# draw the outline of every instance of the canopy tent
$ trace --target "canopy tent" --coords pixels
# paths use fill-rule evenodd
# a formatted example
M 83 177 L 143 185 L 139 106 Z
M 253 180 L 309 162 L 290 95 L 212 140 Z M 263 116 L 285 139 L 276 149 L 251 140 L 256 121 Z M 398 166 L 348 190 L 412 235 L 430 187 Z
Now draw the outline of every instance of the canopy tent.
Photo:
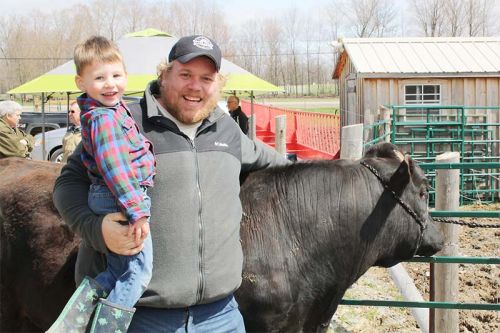
M 167 58 L 171 48 L 178 39 L 164 32 L 152 28 L 129 34 L 116 42 L 122 53 L 128 74 L 128 83 L 126 92 L 130 93 L 143 91 L 148 83 L 156 78 L 156 67 L 162 59 Z M 28 82 L 9 91 L 9 94 L 68 93 L 76 93 L 80 90 L 75 85 L 74 78 L 76 73 L 73 61 L 69 61 Z M 228 92 L 248 92 L 252 96 L 256 93 L 279 92 L 283 90 L 268 82 L 263 80 L 226 59 L 222 59 L 220 72 L 228 78 L 223 91 Z

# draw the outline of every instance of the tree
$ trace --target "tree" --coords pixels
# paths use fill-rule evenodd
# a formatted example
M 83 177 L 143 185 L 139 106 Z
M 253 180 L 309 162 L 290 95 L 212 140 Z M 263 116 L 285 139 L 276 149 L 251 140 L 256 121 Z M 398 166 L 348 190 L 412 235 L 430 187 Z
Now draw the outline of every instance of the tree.
M 146 12 L 147 7 L 145 7 L 143 1 L 139 0 L 125 0 L 127 1 L 122 1 L 120 15 L 123 19 L 124 25 L 124 30 L 129 32 L 133 32 L 141 30 L 147 27 L 145 21 L 146 23 L 146 18 L 150 13 Z
M 282 24 L 284 27 L 285 37 L 287 41 L 287 73 L 290 73 L 292 77 L 290 81 L 292 82 L 295 89 L 295 95 L 298 96 L 299 73 L 298 66 L 298 58 L 297 60 L 298 47 L 297 43 L 299 36 L 301 24 L 300 16 L 296 7 L 292 7 L 285 12 L 283 17 Z
M 263 52 L 268 55 L 267 60 L 267 64 L 266 71 L 264 75 L 269 81 L 275 84 L 279 84 L 280 81 L 279 76 L 281 64 L 280 58 L 281 59 L 280 55 L 282 48 L 282 42 L 280 38 L 283 32 L 281 26 L 275 18 L 267 18 L 262 21 L 262 35 L 265 43 Z M 284 80 L 280 84 L 285 85 Z
M 460 36 L 464 26 L 464 0 L 446 0 L 445 5 L 446 17 L 447 17 L 446 21 L 448 24 L 448 35 L 453 37 Z
M 344 24 L 348 30 L 352 31 L 356 37 L 370 37 L 375 36 L 380 37 L 392 34 L 395 29 L 394 23 L 396 15 L 394 0 L 353 0 L 347 1 L 335 0 L 329 5 L 330 18 L 331 16 L 336 24 L 338 21 L 338 12 L 342 13 Z
M 443 29 L 443 23 L 445 16 L 445 3 L 441 0 L 413 0 L 414 12 L 415 18 L 426 37 L 434 37 L 441 36 Z
M 466 25 L 465 29 L 468 36 L 485 36 L 489 35 L 489 31 L 492 25 L 490 22 L 490 18 L 492 14 L 494 6 L 498 4 L 497 0 L 465 0 L 465 19 Z

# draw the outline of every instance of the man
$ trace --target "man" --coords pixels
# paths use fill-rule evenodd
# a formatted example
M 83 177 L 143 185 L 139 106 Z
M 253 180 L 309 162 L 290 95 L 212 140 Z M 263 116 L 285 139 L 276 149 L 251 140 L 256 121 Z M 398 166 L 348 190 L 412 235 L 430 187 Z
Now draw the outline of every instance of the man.
M 29 157 L 29 153 L 33 150 L 34 144 L 34 139 L 32 135 L 27 134 L 18 128 L 19 123 L 22 111 L 22 107 L 19 103 L 12 101 L 0 101 L 0 158 L 11 157 L 22 157 L 24 158 Z
M 68 112 L 68 117 L 69 121 L 72 125 L 68 126 L 67 131 L 62 141 L 63 145 L 63 157 L 61 162 L 66 163 L 69 156 L 72 154 L 76 147 L 81 141 L 81 134 L 80 115 L 81 111 L 76 101 L 71 101 Z
M 153 237 L 153 276 L 148 288 L 136 305 L 137 309 L 128 332 L 244 332 L 243 321 L 233 294 L 241 283 L 242 253 L 239 237 L 239 225 L 242 213 L 239 197 L 239 171 L 250 171 L 289 163 L 284 158 L 263 144 L 251 140 L 243 134 L 233 120 L 217 106 L 224 80 L 220 73 L 221 51 L 214 41 L 204 36 L 188 36 L 180 39 L 172 48 L 167 62 L 158 65 L 158 79 L 149 84 L 140 103 L 129 105 L 140 129 L 153 144 L 157 163 L 155 186 L 148 193 L 151 197 L 151 233 Z M 83 238 L 76 265 L 77 285 L 86 274 L 93 278 L 104 267 L 102 253 L 112 252 L 123 255 L 132 255 L 139 252 L 143 245 L 135 243 L 132 237 L 127 236 L 127 228 L 117 222 L 125 220 L 123 214 L 115 213 L 96 217 L 87 207 L 88 178 L 79 157 L 80 145 L 69 159 L 55 185 L 54 202 L 65 221 Z
M 233 95 L 228 97 L 227 101 L 227 105 L 229 112 L 231 116 L 238 124 L 243 133 L 246 134 L 248 133 L 248 118 L 242 110 L 239 104 L 239 98 Z

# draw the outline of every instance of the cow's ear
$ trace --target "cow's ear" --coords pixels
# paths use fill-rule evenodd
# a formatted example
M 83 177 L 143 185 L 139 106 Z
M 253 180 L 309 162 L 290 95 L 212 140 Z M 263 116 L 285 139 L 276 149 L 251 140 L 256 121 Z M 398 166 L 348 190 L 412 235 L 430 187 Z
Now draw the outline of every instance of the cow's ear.
M 411 177 L 413 162 L 408 155 L 403 157 L 398 168 L 395 172 L 391 177 L 389 183 L 389 188 L 398 194 L 402 193 L 404 189 L 410 181 Z
M 408 170 L 410 177 L 412 176 L 415 170 L 415 163 L 409 154 L 405 155 L 405 160 L 408 166 Z

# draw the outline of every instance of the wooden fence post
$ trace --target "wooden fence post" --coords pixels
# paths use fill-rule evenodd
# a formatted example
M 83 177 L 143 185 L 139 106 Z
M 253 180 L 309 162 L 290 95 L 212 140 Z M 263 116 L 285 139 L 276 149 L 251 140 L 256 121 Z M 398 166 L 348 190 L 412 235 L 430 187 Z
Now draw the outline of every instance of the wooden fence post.
M 355 124 L 342 127 L 341 134 L 341 140 L 340 159 L 349 159 L 354 160 L 358 159 L 362 157 L 363 149 L 363 124 Z
M 276 151 L 286 157 L 286 115 L 275 116 L 275 147 Z
M 379 106 L 379 111 L 380 119 L 378 120 L 384 121 L 384 125 L 382 125 L 379 129 L 379 136 L 386 135 L 387 133 L 387 135 L 384 140 L 389 143 L 391 139 L 390 135 L 388 135 L 391 131 L 391 125 L 390 120 L 392 111 L 384 106 L 380 105 L 382 106 Z
M 436 210 L 453 211 L 457 211 L 459 207 L 459 195 L 460 171 L 457 169 L 445 170 L 447 169 L 436 169 Z M 434 265 L 434 300 L 438 301 L 453 302 L 458 302 L 458 284 L 459 280 L 458 273 L 458 264 L 452 264 L 441 263 Z M 431 332 L 444 333 L 454 333 L 459 331 L 459 312 L 455 309 L 434 309 L 434 326 L 429 328 Z M 458 248 L 459 226 L 452 224 L 439 224 L 444 236 L 444 248 L 437 254 L 441 256 L 458 256 Z M 436 163 L 460 163 L 460 156 L 458 152 L 447 152 L 436 157 Z
M 253 140 L 256 138 L 256 128 L 255 117 L 255 113 L 248 118 L 248 121 L 249 129 L 248 134 L 249 138 Z

